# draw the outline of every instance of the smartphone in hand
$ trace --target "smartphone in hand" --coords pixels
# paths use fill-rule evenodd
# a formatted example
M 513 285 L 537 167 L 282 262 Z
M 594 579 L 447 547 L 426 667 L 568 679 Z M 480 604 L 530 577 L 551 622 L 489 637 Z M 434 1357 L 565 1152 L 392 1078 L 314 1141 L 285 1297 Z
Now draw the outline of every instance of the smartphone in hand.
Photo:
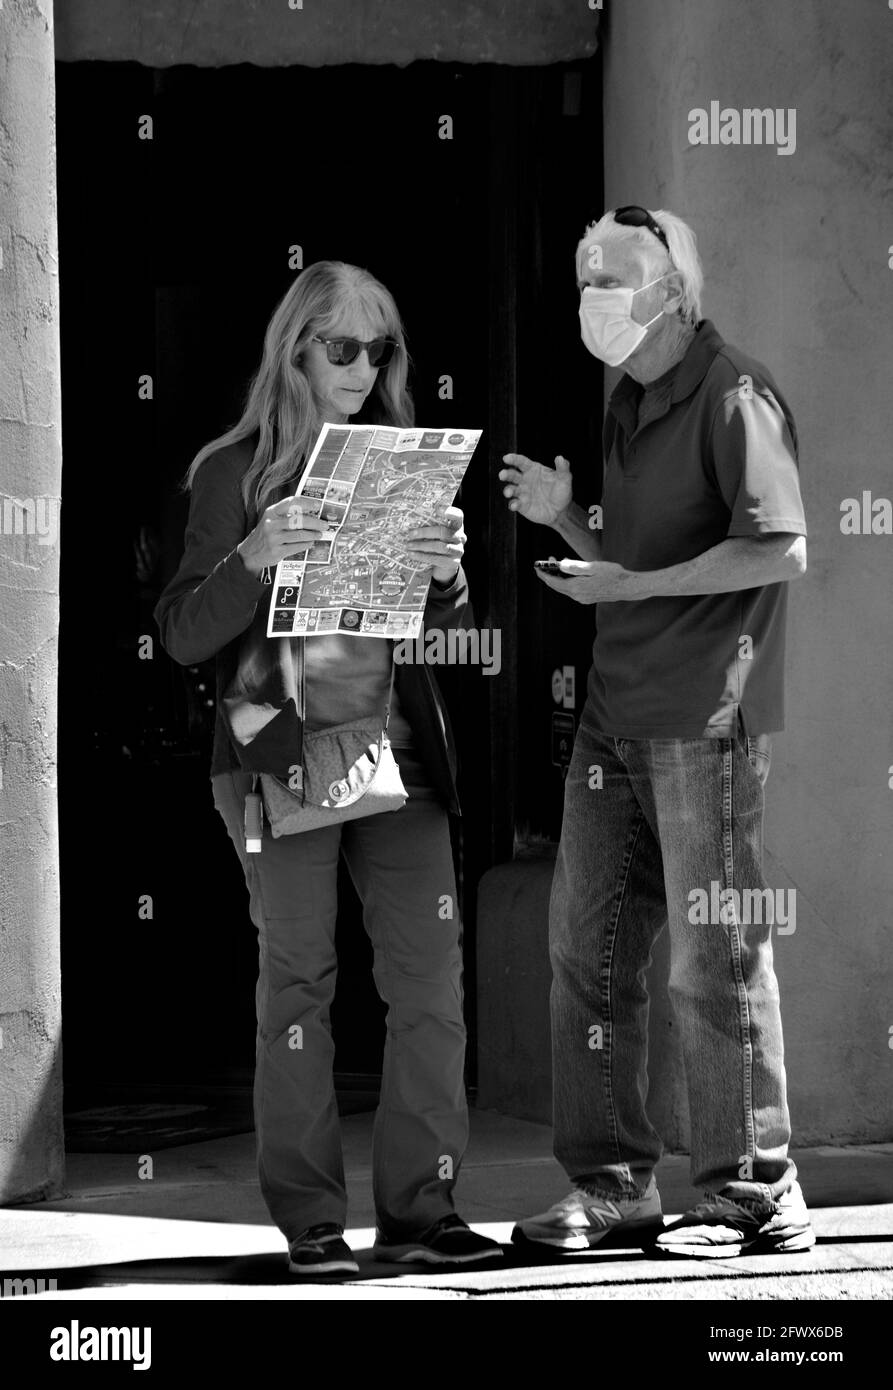
M 544 573 L 564 579 L 572 577 L 569 573 L 561 569 L 558 561 L 549 560 L 534 561 L 534 567 Z

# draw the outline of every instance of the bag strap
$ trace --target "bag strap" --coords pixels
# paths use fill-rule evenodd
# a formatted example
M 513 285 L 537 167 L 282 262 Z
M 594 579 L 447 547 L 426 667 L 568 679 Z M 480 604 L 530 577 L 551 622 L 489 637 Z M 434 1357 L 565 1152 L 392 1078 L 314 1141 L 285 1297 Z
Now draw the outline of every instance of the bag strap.
M 394 687 L 396 661 L 395 657 L 396 647 L 396 641 L 392 645 L 392 655 L 390 681 L 385 709 L 385 715 L 383 729 L 384 734 L 387 735 Z

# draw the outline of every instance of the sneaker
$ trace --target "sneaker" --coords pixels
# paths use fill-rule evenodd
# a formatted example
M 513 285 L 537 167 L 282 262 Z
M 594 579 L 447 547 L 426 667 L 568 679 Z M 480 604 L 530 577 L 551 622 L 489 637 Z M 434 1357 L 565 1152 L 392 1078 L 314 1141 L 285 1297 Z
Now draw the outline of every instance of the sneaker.
M 731 1258 L 746 1253 L 787 1253 L 807 1250 L 815 1244 L 815 1236 L 799 1183 L 795 1182 L 787 1191 L 769 1205 L 758 1199 L 734 1198 L 708 1193 L 704 1200 L 668 1226 L 656 1241 L 656 1249 L 673 1254 L 707 1257 Z
M 359 1273 L 359 1266 L 344 1238 L 342 1227 L 334 1223 L 321 1223 L 307 1229 L 289 1244 L 288 1256 L 289 1260 L 288 1267 L 289 1273 L 301 1275 L 318 1275 L 338 1273 Z
M 608 1198 L 593 1194 L 582 1188 L 578 1188 L 543 1214 L 518 1222 L 512 1231 L 512 1241 L 517 1244 L 528 1242 L 548 1245 L 567 1250 L 587 1250 L 603 1243 L 637 1245 L 648 1244 L 662 1227 L 661 1201 L 653 1175 L 641 1196 Z
M 374 1258 L 386 1262 L 422 1262 L 438 1265 L 462 1265 L 503 1257 L 504 1251 L 499 1243 L 474 1231 L 454 1212 L 444 1217 L 417 1240 L 405 1242 L 390 1242 L 378 1231 L 372 1253 Z

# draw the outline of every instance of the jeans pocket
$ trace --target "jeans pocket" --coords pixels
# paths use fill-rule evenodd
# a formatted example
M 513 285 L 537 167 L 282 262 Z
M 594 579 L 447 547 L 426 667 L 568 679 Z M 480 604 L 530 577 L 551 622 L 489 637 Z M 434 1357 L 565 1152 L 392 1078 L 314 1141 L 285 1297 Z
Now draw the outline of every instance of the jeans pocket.
M 746 736 L 746 748 L 749 761 L 759 777 L 761 784 L 765 786 L 770 771 L 772 751 L 770 734 L 761 734 L 754 736 Z

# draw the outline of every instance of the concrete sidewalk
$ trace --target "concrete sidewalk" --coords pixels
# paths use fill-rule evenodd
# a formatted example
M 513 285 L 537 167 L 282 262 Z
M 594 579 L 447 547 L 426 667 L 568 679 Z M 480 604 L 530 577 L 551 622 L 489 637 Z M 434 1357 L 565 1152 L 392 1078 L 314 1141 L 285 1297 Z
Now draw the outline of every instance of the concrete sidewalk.
M 152 1179 L 139 1177 L 140 1160 L 134 1155 L 70 1155 L 68 1162 L 69 1195 L 60 1200 L 0 1210 L 0 1277 L 55 1276 L 57 1291 L 34 1295 L 43 1299 L 325 1299 L 537 1299 L 664 1300 L 889 1299 L 893 1294 L 893 1144 L 797 1151 L 795 1155 L 818 1237 L 814 1251 L 801 1255 L 697 1260 L 647 1257 L 638 1251 L 613 1250 L 534 1261 L 508 1247 L 504 1261 L 470 1272 L 434 1272 L 423 1266 L 387 1266 L 372 1261 L 373 1215 L 369 1161 L 373 1115 L 368 1113 L 344 1117 L 342 1127 L 350 1204 L 349 1242 L 358 1255 L 362 1273 L 345 1282 L 296 1282 L 286 1274 L 284 1240 L 271 1223 L 257 1186 L 252 1133 L 161 1151 L 154 1155 Z M 515 1218 L 544 1209 L 568 1190 L 564 1174 L 552 1157 L 550 1129 L 485 1111 L 472 1110 L 472 1140 L 457 1190 L 459 1211 L 476 1228 L 507 1244 Z M 663 1160 L 657 1172 L 666 1216 L 677 1215 L 699 1196 L 688 1185 L 688 1158 L 671 1156 Z

